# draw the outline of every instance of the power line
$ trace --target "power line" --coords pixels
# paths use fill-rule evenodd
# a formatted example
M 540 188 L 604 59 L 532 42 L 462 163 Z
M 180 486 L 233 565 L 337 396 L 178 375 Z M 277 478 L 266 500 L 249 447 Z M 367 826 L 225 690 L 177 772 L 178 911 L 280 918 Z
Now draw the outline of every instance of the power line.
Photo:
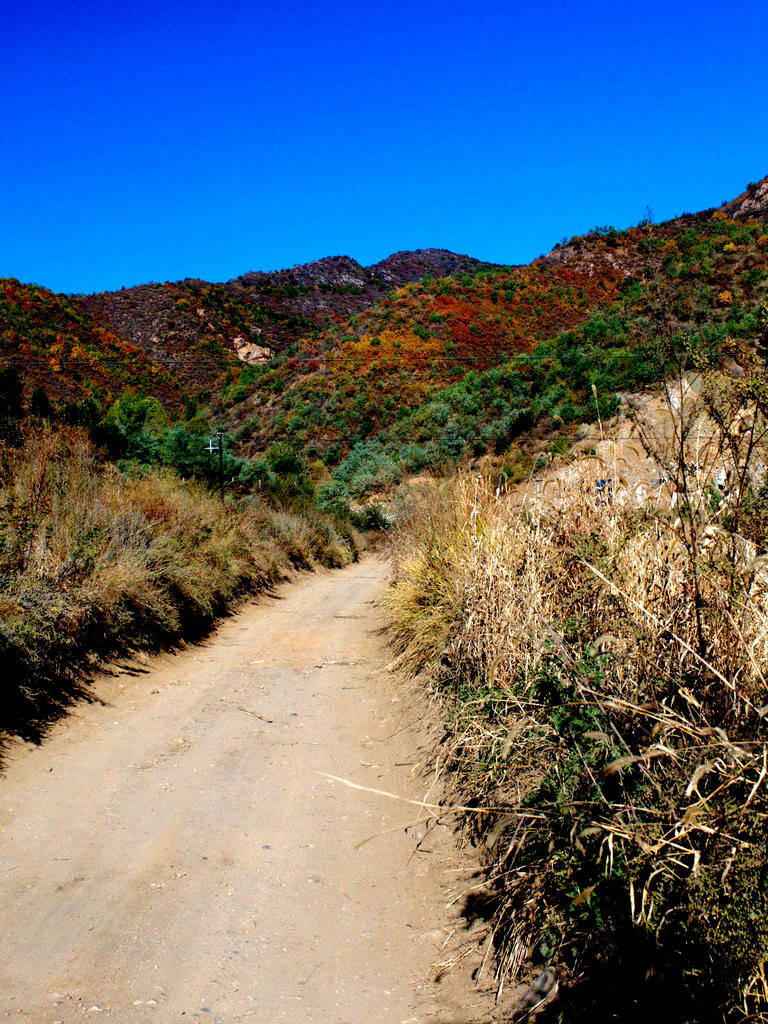
M 521 352 L 511 352 L 497 356 L 468 354 L 464 355 L 440 354 L 415 356 L 405 359 L 399 356 L 359 355 L 340 355 L 318 356 L 307 355 L 282 357 L 279 362 L 251 364 L 241 360 L 242 367 L 258 367 L 266 370 L 282 368 L 289 361 L 299 362 L 336 363 L 385 362 L 400 363 L 406 368 L 416 362 L 469 363 L 494 360 L 500 363 L 512 361 L 521 356 L 528 360 L 544 360 L 555 361 L 560 358 L 556 355 Z M 21 366 L 45 366 L 50 368 L 52 362 L 69 367 L 100 365 L 125 365 L 135 363 L 136 357 L 128 357 L 103 359 L 96 356 L 92 359 L 64 359 L 54 356 L 29 357 L 22 359 L 0 356 L 0 360 L 6 365 Z M 174 357 L 174 362 L 182 362 L 186 365 L 209 365 L 215 358 L 205 359 L 181 354 Z M 168 369 L 165 364 L 144 355 L 149 364 Z M 224 371 L 230 367 L 221 367 Z

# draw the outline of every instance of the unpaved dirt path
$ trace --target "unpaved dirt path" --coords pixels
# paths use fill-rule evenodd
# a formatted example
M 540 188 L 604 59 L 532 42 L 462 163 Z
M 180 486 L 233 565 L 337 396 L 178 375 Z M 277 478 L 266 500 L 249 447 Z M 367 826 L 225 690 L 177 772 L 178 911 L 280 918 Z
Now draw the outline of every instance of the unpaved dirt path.
M 432 1016 L 444 1000 L 427 978 L 452 927 L 446 919 L 446 886 L 457 877 L 449 836 L 430 833 L 427 852 L 417 851 L 414 835 L 394 830 L 356 849 L 358 841 L 416 818 L 413 808 L 328 781 L 320 771 L 420 799 L 428 787 L 413 772 L 418 736 L 407 726 L 415 711 L 387 669 L 377 603 L 387 575 L 386 563 L 371 557 L 343 571 L 302 577 L 226 621 L 205 644 L 127 667 L 94 686 L 102 704 L 79 705 L 40 747 L 13 747 L 0 786 L 0 1018 L 45 1024 L 111 1020 L 126 1024 L 183 1020 L 257 1024 L 384 1024 L 459 1019 L 461 1014 Z

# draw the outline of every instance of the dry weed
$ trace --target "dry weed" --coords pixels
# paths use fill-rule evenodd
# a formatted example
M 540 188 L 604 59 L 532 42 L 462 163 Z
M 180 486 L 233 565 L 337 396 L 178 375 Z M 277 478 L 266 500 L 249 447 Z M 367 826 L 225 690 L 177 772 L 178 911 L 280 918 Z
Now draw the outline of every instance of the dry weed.
M 585 461 L 568 467 L 568 484 L 546 498 L 534 489 L 524 503 L 469 477 L 441 487 L 409 517 L 396 540 L 396 573 L 388 599 L 395 642 L 415 672 L 429 666 L 455 713 L 449 752 L 462 802 L 510 809 L 509 817 L 472 815 L 469 826 L 491 861 L 498 906 L 494 923 L 501 973 L 517 978 L 527 970 L 551 965 L 564 979 L 596 975 L 597 965 L 621 962 L 631 948 L 639 976 L 651 970 L 657 988 L 678 989 L 679 1006 L 667 1019 L 768 1019 L 763 967 L 768 956 L 768 747 L 765 723 L 768 662 L 768 562 L 765 558 L 765 424 L 756 404 L 724 388 L 711 374 L 678 408 L 670 401 L 670 430 L 663 435 L 638 422 L 638 434 L 667 482 L 643 501 L 615 470 L 613 502 L 596 493 L 593 464 Z M 717 486 L 724 471 L 730 486 Z
M 92 655 L 101 656 L 138 646 L 150 646 L 202 631 L 242 593 L 252 592 L 280 578 L 289 566 L 344 565 L 355 556 L 354 538 L 341 535 L 331 520 L 309 509 L 305 514 L 274 511 L 255 498 L 224 506 L 207 490 L 168 471 L 154 470 L 141 477 L 126 476 L 99 459 L 86 435 L 76 429 L 29 428 L 20 448 L 0 448 L 0 651 L 5 663 L 4 721 L 0 725 L 34 735 L 34 722 L 66 700 L 66 685 Z

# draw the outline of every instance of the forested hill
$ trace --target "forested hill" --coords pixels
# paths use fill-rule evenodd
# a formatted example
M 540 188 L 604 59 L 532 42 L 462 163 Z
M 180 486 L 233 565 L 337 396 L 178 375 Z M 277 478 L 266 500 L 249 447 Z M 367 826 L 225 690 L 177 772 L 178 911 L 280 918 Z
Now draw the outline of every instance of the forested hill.
M 196 428 L 225 427 L 228 447 L 247 457 L 261 456 L 277 443 L 288 449 L 294 462 L 319 462 L 358 497 L 424 466 L 437 468 L 485 455 L 528 468 L 548 446 L 566 450 L 579 424 L 614 413 L 624 392 L 654 385 L 669 369 L 659 342 L 694 359 L 717 360 L 740 371 L 768 345 L 768 179 L 762 179 L 722 206 L 656 224 L 648 220 L 624 229 L 604 225 L 569 239 L 527 266 L 497 266 L 435 248 L 396 254 L 368 268 L 344 256 L 270 273 L 251 272 L 219 285 L 192 279 L 89 296 L 61 296 L 9 280 L 0 287 L 0 373 L 11 374 L 16 412 L 70 408 L 69 420 L 78 421 L 77 405 L 90 405 L 85 421 L 98 420 L 125 391 L 157 399 L 172 421 L 182 416 Z
M 768 279 L 767 181 L 763 179 L 729 204 L 657 224 L 647 220 L 624 230 L 605 225 L 565 241 L 528 266 L 480 268 L 441 279 L 428 277 L 403 287 L 366 310 L 309 338 L 302 351 L 251 369 L 225 397 L 231 428 L 246 450 L 261 452 L 278 440 L 323 461 L 357 497 L 417 470 L 490 454 L 526 471 L 547 448 L 566 450 L 578 424 L 614 414 L 624 393 L 654 385 L 669 371 L 668 352 L 686 353 L 691 360 L 716 360 L 742 371 L 768 344 L 766 302 Z
M 441 277 L 462 271 L 471 273 L 483 265 L 478 260 L 435 248 L 393 254 L 379 263 L 366 268 L 347 256 L 335 256 L 273 272 L 250 272 L 221 284 L 192 279 L 172 283 L 143 285 L 118 291 L 74 298 L 75 303 L 126 341 L 167 366 L 188 386 L 204 386 L 203 374 L 196 367 L 202 353 L 214 354 L 225 368 L 228 355 L 236 354 L 241 362 L 258 364 L 284 352 L 309 333 L 346 321 L 350 316 L 372 306 L 389 292 L 427 275 Z
M 10 279 L 0 282 L 0 372 L 11 369 L 20 379 L 28 403 L 34 391 L 58 405 L 93 402 L 102 412 L 127 388 L 157 398 L 172 415 L 189 399 L 217 408 L 221 390 L 236 382 L 244 365 L 265 363 L 295 347 L 304 337 L 371 306 L 392 290 L 429 274 L 440 277 L 459 272 L 473 272 L 482 265 L 480 261 L 438 248 L 396 253 L 367 268 L 342 255 L 270 273 L 250 272 L 223 284 L 191 279 L 173 283 L 152 283 L 91 295 L 58 295 L 41 286 Z

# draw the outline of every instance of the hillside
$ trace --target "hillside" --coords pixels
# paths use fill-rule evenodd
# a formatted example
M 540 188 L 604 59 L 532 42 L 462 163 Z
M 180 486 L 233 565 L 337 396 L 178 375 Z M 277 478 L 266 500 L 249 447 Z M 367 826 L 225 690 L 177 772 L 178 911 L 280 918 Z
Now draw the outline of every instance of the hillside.
M 11 393 L 23 386 L 28 405 L 36 391 L 35 406 L 40 412 L 51 401 L 63 406 L 70 402 L 70 408 L 90 401 L 97 416 L 126 389 L 135 388 L 158 399 L 171 413 L 178 413 L 184 396 L 183 387 L 171 370 L 88 314 L 71 299 L 35 285 L 24 285 L 13 279 L 0 280 L 0 371 L 3 375 L 5 400 L 11 402 Z
M 306 350 L 250 369 L 224 397 L 233 431 L 246 452 L 256 453 L 281 440 L 312 457 L 321 456 L 341 484 L 357 497 L 427 466 L 439 467 L 487 455 L 501 459 L 509 476 L 525 472 L 548 452 L 567 450 L 579 425 L 615 413 L 623 392 L 649 387 L 669 372 L 671 351 L 692 361 L 712 358 L 740 374 L 767 343 L 765 305 L 768 285 L 768 233 L 764 200 L 768 187 L 764 180 L 729 205 L 657 224 L 646 222 L 622 231 L 606 226 L 566 241 L 527 267 L 486 267 L 444 279 L 427 278 L 402 288 L 340 325 L 331 326 L 307 341 Z
M 397 253 L 368 268 L 347 257 L 332 257 L 272 273 L 252 272 L 222 284 L 190 279 L 175 283 L 149 284 L 93 295 L 60 296 L 42 287 L 9 279 L 3 282 L 0 303 L 0 360 L 19 374 L 28 401 L 37 387 L 56 403 L 93 401 L 102 413 L 127 388 L 158 399 L 172 416 L 189 397 L 216 410 L 223 390 L 237 383 L 245 366 L 262 364 L 293 348 L 310 334 L 340 322 L 377 302 L 391 290 L 430 274 L 437 276 L 477 270 L 481 262 L 443 250 L 429 249 Z
M 313 442 L 323 451 L 333 446 L 341 451 L 379 431 L 423 404 L 434 389 L 461 380 L 468 371 L 480 372 L 518 353 L 530 352 L 536 344 L 558 332 L 579 325 L 596 309 L 617 300 L 621 278 L 606 265 L 601 275 L 589 275 L 576 268 L 550 267 L 542 264 L 524 268 L 491 268 L 440 279 L 429 277 L 399 290 L 339 326 L 330 327 L 308 342 L 305 352 L 263 366 L 251 374 L 252 393 L 242 405 L 233 409 L 233 418 L 245 439 L 251 434 L 254 450 L 286 434 L 300 446 Z
M 347 256 L 336 256 L 274 272 L 250 272 L 222 284 L 190 279 L 174 283 L 141 285 L 115 292 L 73 297 L 74 302 L 121 338 L 160 362 L 188 388 L 201 390 L 214 396 L 236 378 L 243 363 L 259 365 L 286 351 L 310 333 L 346 319 L 372 305 L 391 290 L 428 274 L 442 276 L 483 266 L 476 260 L 438 249 L 396 253 L 379 263 L 366 268 Z
M 345 486 L 357 473 L 361 493 L 417 469 L 486 456 L 505 459 L 509 473 L 526 471 L 547 448 L 566 449 L 579 424 L 614 413 L 621 393 L 654 384 L 670 368 L 658 343 L 698 359 L 713 354 L 739 372 L 766 341 L 763 306 L 768 278 L 768 178 L 718 208 L 621 230 L 605 226 L 566 240 L 527 267 L 496 267 L 440 249 L 401 252 L 367 268 L 341 255 L 271 273 L 251 272 L 220 285 L 193 279 L 88 296 L 61 297 L 36 287 L 7 282 L 0 314 L 4 360 L 20 370 L 28 404 L 36 386 L 60 401 L 93 399 L 103 412 L 125 388 L 157 398 L 174 418 L 181 409 L 208 408 L 226 427 L 241 456 L 258 456 L 279 442 L 309 462 L 320 457 Z

